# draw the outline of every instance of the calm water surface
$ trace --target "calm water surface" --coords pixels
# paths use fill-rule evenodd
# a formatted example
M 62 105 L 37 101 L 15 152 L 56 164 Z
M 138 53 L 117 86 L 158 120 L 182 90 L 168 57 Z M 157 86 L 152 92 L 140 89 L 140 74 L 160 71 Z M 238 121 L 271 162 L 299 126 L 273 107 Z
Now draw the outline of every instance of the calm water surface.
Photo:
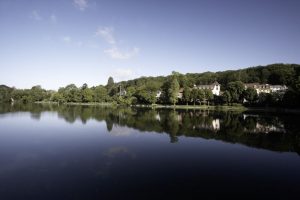
M 78 106 L 32 105 L 0 105 L 0 199 L 6 200 L 15 199 L 52 199 L 142 199 L 183 198 L 193 197 L 193 199 L 223 197 L 244 197 L 287 199 L 299 197 L 300 179 L 300 115 L 248 112 L 240 113 L 191 110 L 161 110 Z

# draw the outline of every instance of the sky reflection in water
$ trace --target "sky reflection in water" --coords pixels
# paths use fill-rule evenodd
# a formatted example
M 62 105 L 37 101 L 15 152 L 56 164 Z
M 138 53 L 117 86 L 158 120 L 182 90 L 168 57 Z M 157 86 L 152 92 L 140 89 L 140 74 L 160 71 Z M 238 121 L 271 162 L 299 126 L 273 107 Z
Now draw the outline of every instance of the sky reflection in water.
M 65 199 L 126 198 L 133 197 L 140 198 L 169 197 L 207 196 L 214 197 L 232 195 L 255 197 L 267 197 L 286 198 L 295 195 L 300 185 L 300 163 L 299 150 L 300 142 L 299 133 L 300 127 L 297 123 L 300 118 L 296 115 L 285 115 L 281 114 L 217 112 L 209 111 L 163 110 L 67 106 L 16 105 L 0 107 L 0 196 L 6 199 Z

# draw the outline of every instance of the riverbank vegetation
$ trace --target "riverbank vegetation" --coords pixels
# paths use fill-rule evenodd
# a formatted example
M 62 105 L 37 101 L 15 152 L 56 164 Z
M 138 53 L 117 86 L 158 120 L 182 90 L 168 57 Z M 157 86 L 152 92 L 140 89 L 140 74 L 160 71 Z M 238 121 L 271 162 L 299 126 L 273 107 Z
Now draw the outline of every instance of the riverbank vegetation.
M 175 72 L 168 76 L 148 77 L 142 77 L 132 80 L 115 83 L 112 77 L 109 77 L 107 84 L 90 87 L 84 83 L 80 88 L 74 84 L 70 84 L 64 87 L 59 88 L 58 91 L 46 90 L 39 86 L 35 86 L 30 89 L 19 89 L 2 85 L 0 87 L 0 102 L 7 102 L 16 101 L 24 103 L 37 102 L 41 102 L 74 103 L 107 103 L 127 105 L 135 105 L 139 104 L 148 105 L 158 104 L 163 105 L 176 105 L 199 106 L 203 105 L 212 106 L 224 105 L 231 106 L 238 104 L 244 104 L 245 106 L 266 107 L 289 107 L 291 108 L 300 107 L 300 65 L 294 64 L 274 64 L 266 66 L 260 66 L 237 70 L 231 70 L 220 72 L 190 73 L 182 74 Z M 244 83 L 258 83 L 263 84 L 285 85 L 289 88 L 286 92 L 267 93 L 258 93 L 252 88 L 245 89 Z M 213 94 L 211 90 L 205 89 L 202 90 L 194 88 L 194 85 L 205 84 L 210 84 L 216 81 L 221 84 L 221 95 L 217 96 Z M 182 92 L 182 96 L 178 97 L 178 92 Z

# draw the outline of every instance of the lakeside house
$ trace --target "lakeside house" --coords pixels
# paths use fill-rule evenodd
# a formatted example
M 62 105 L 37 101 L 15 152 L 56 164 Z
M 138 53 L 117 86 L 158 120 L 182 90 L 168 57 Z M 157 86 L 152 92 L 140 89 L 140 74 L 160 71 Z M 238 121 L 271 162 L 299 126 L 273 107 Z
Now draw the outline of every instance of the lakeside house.
M 197 85 L 199 86 L 194 85 L 194 88 L 200 89 L 202 90 L 207 89 L 212 91 L 213 95 L 219 96 L 220 94 L 220 87 L 221 85 L 217 82 L 215 81 L 214 83 L 207 85 Z
M 127 92 L 125 89 L 121 89 L 119 92 L 119 96 L 126 96 Z
M 213 94 L 214 95 L 219 96 L 220 94 L 220 84 L 217 82 L 215 82 L 209 85 L 194 85 L 194 88 L 201 90 L 208 89 L 206 90 L 211 90 Z M 183 93 L 184 89 L 182 88 L 180 88 L 177 96 L 180 100 L 183 97 Z M 160 91 L 157 93 L 157 97 L 160 97 L 161 93 L 159 93 Z
M 184 89 L 182 88 L 180 88 L 178 93 L 177 98 L 181 99 L 183 97 L 183 93 Z
M 283 85 L 270 85 L 271 92 L 284 92 L 289 88 L 287 86 Z
M 160 98 L 162 94 L 162 91 L 158 90 L 160 91 L 157 91 L 156 98 Z
M 285 93 L 288 88 L 286 85 L 273 85 L 269 84 L 251 83 L 245 83 L 244 85 L 245 89 L 249 88 L 253 88 L 256 90 L 257 94 L 264 93 L 277 93 L 275 92 Z M 211 90 L 213 95 L 219 96 L 222 94 L 221 89 L 221 85 L 217 82 L 215 81 L 214 83 L 207 85 L 194 85 L 194 88 L 201 90 L 206 90 L 204 89 Z M 179 98 L 177 99 L 182 99 L 184 90 L 183 88 L 180 88 L 177 97 Z M 158 92 L 157 90 L 156 98 L 160 98 L 162 94 L 162 92 L 160 89 Z
M 183 96 L 183 90 L 185 89 L 181 88 L 180 87 L 178 94 L 177 93 L 177 98 L 181 99 Z M 156 97 L 156 98 L 160 98 L 162 94 L 162 92 L 160 89 L 158 92 L 157 90 Z
M 244 84 L 245 89 L 250 88 L 254 88 L 256 90 L 257 94 L 262 93 L 269 93 L 280 92 L 284 92 L 288 89 L 287 86 L 283 85 L 272 85 L 268 84 L 252 83 L 246 83 L 248 84 Z

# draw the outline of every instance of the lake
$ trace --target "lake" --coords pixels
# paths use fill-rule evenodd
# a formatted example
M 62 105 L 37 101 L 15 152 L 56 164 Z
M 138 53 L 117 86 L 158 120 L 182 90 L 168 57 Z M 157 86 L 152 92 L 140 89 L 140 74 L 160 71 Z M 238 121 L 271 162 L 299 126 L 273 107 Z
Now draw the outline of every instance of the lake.
M 100 107 L 94 106 L 78 106 L 29 104 L 27 105 L 0 105 L 0 198 L 4 200 L 17 199 L 27 200 L 50 199 L 135 199 L 188 198 L 199 199 L 205 197 L 211 199 L 219 197 L 262 198 L 288 199 L 299 194 L 300 182 L 300 115 L 292 114 L 247 111 L 242 113 L 201 110 L 186 110 Z

